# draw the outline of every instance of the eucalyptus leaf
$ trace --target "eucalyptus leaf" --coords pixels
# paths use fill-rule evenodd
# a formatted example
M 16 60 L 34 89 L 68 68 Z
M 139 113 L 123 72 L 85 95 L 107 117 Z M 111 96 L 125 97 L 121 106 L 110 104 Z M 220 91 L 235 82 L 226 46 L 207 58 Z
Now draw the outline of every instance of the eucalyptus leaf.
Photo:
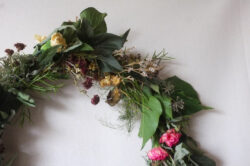
M 35 107 L 35 103 L 34 99 L 30 97 L 31 96 L 27 94 L 19 91 L 17 94 L 17 99 L 24 104 L 31 107 Z
M 183 143 L 181 143 L 175 147 L 175 151 L 174 158 L 175 161 L 183 160 L 185 156 L 189 155 L 190 153 L 183 145 Z

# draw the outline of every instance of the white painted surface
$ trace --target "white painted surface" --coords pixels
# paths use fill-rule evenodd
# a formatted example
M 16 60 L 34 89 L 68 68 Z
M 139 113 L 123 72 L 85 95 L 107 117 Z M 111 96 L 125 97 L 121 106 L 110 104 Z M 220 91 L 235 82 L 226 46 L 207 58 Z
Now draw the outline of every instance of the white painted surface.
M 172 57 L 176 58 L 170 66 L 169 64 L 161 75 L 165 76 L 175 74 L 192 83 L 199 93 L 204 104 L 212 106 L 214 110 L 201 113 L 194 117 L 191 126 L 191 133 L 200 143 L 202 148 L 217 160 L 218 166 L 229 166 L 250 165 L 249 120 L 250 114 L 249 110 L 250 106 L 249 75 L 248 75 L 250 60 L 249 56 L 250 50 L 250 15 L 249 10 L 250 0 L 135 0 L 58 0 L 45 0 L 41 1 L 27 0 L 0 0 L 0 49 L 2 56 L 5 48 L 11 47 L 17 41 L 23 42 L 29 45 L 26 52 L 31 51 L 34 44 L 33 34 L 48 34 L 64 20 L 72 20 L 86 7 L 93 6 L 100 10 L 108 13 L 107 22 L 109 32 L 120 34 L 131 27 L 131 32 L 127 46 L 134 46 L 143 53 L 151 53 L 155 50 L 166 49 Z M 98 166 L 141 166 L 145 165 L 143 158 L 141 158 L 150 147 L 150 144 L 141 153 L 140 148 L 141 139 L 137 138 L 138 125 L 129 136 L 125 130 L 115 130 L 104 126 L 101 122 L 119 124 L 116 120 L 118 107 L 111 108 L 103 102 L 96 106 L 92 106 L 88 97 L 81 95 L 69 80 L 64 89 L 56 95 L 51 95 L 51 99 L 42 99 L 38 101 L 38 108 L 33 114 L 33 124 L 26 124 L 25 128 L 13 127 L 8 130 L 8 145 L 11 151 L 17 151 L 19 156 L 14 166 Z

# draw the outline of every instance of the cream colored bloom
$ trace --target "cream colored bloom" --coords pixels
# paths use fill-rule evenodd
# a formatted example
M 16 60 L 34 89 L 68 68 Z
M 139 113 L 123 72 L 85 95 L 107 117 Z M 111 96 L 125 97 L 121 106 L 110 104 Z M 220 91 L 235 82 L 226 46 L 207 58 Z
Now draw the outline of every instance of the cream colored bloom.
M 48 37 L 40 35 L 37 34 L 34 36 L 36 40 L 40 43 L 46 39 Z
M 51 46 L 53 46 L 62 45 L 65 49 L 67 47 L 66 40 L 64 39 L 62 34 L 58 32 L 57 32 L 53 34 L 52 34 L 50 42 Z
M 116 75 L 117 76 L 112 76 L 111 78 L 111 82 L 113 86 L 118 86 L 120 84 L 121 80 L 121 78 L 120 77 Z
M 111 84 L 111 79 L 110 75 L 106 75 L 108 76 L 104 76 L 106 77 L 100 81 L 100 86 L 103 87 L 110 86 Z

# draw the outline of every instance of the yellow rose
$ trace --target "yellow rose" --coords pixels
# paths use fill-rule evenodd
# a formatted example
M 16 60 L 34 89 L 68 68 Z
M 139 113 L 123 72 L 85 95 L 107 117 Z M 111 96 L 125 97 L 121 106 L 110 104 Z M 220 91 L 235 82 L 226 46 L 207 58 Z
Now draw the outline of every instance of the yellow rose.
M 121 80 L 121 78 L 120 77 L 116 75 L 117 76 L 112 76 L 111 78 L 111 82 L 113 86 L 116 86 L 120 84 Z
M 58 32 L 57 32 L 53 34 L 52 34 L 50 42 L 51 46 L 53 46 L 62 45 L 65 49 L 67 47 L 66 40 L 64 39 L 62 34 Z
M 48 37 L 39 35 L 36 34 L 35 37 L 36 40 L 40 43 L 46 39 Z

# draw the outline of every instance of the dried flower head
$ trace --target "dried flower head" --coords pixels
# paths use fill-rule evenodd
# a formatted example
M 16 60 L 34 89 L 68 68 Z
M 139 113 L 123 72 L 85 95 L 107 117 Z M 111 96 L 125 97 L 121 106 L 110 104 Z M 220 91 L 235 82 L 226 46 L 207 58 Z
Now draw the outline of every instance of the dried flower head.
M 111 76 L 111 84 L 114 86 L 118 86 L 121 82 L 121 78 L 118 76 L 116 75 L 114 76 L 115 75 Z
M 47 37 L 45 36 L 35 34 L 37 35 L 34 36 L 38 43 L 39 42 L 40 43 L 44 41 L 44 39 L 45 41 Z
M 13 45 L 16 47 L 16 48 L 18 52 L 22 50 L 26 47 L 26 45 L 22 43 L 17 43 Z
M 6 49 L 5 52 L 8 53 L 6 54 L 10 56 L 13 55 L 14 51 L 15 50 L 10 49 Z
M 119 102 L 121 98 L 121 94 L 119 89 L 117 87 L 115 88 L 114 89 L 110 91 L 107 97 L 107 102 L 110 106 L 114 106 L 115 105 Z
M 108 75 L 104 77 L 99 83 L 101 87 L 104 87 L 112 85 L 111 84 L 111 77 L 112 76 Z
M 53 46 L 62 45 L 65 49 L 67 47 L 66 40 L 64 39 L 62 34 L 58 32 L 57 32 L 53 34 L 52 34 L 50 42 L 51 46 Z

